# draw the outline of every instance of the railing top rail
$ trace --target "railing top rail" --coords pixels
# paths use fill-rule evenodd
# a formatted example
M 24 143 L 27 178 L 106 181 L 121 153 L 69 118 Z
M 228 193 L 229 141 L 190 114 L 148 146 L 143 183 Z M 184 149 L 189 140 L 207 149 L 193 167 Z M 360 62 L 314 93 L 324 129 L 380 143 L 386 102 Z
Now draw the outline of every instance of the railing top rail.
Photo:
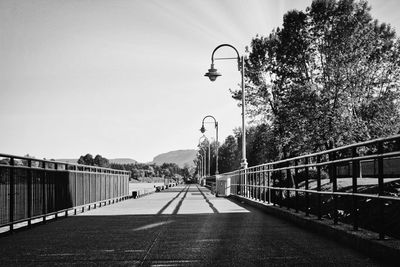
M 306 158 L 315 157 L 328 154 L 333 152 L 340 151 L 356 147 L 360 147 L 380 142 L 385 142 L 393 140 L 398 139 L 400 138 L 400 134 L 399 134 L 391 136 L 382 138 L 380 138 L 366 141 L 349 145 L 339 147 L 328 150 L 318 152 L 310 154 L 303 155 L 291 158 L 281 160 L 272 162 L 265 163 L 254 166 L 249 167 L 249 169 L 263 166 L 279 164 L 283 163 L 302 159 Z
M 90 168 L 98 170 L 109 171 L 123 173 L 127 174 L 131 173 L 129 171 L 114 169 L 96 166 L 86 165 L 75 163 L 71 163 L 59 161 L 33 158 L 29 157 L 22 156 L 18 156 L 9 154 L 0 153 L 0 157 L 5 158 L 25 160 L 30 161 L 46 163 L 53 164 L 59 164 L 67 166 L 73 166 L 85 168 Z

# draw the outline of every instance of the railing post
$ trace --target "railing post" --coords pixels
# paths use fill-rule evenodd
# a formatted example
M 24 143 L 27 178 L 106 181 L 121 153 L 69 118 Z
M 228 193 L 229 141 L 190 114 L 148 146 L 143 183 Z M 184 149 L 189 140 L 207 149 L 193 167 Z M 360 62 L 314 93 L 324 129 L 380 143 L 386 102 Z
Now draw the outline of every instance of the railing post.
M 262 187 L 262 170 L 261 172 L 262 167 L 260 167 L 262 166 L 258 167 L 258 191 L 259 201 L 263 200 L 262 199 L 262 192 L 261 187 L 262 189 L 261 185 Z
M 249 193 L 249 198 L 253 198 L 254 194 L 253 179 L 253 173 L 249 171 L 249 168 L 248 170 L 248 176 L 247 174 L 248 179 L 249 191 L 248 189 Z
M 263 165 L 262 168 L 263 185 L 263 191 L 264 195 L 263 200 L 264 204 L 266 201 L 266 196 L 267 188 L 264 186 L 266 186 L 265 171 L 265 165 Z
M 270 185 L 271 187 L 270 183 L 271 185 L 271 178 L 270 180 L 271 175 L 270 171 L 271 165 L 268 165 L 267 169 L 267 173 L 268 187 L 268 203 L 271 204 L 271 190 Z
M 10 227 L 10 231 L 13 231 L 14 227 L 13 222 L 14 222 L 14 218 L 15 198 L 15 187 L 14 182 L 15 184 L 14 177 L 14 170 L 15 162 L 14 158 L 10 158 L 10 169 L 9 176 L 10 174 L 9 180 L 10 184 L 9 191 L 9 200 L 10 198 L 9 207 L 9 217 Z
M 249 172 L 248 174 L 249 182 L 249 190 L 250 198 L 254 198 L 254 174 L 253 172 Z
M 306 216 L 309 216 L 310 205 L 309 192 L 305 192 L 306 208 Z M 309 167 L 307 166 L 305 168 L 305 189 L 308 190 L 309 190 Z M 309 163 L 309 159 L 307 156 L 304 160 L 304 164 L 306 165 L 310 164 Z
M 54 182 L 54 188 L 52 188 L 53 192 L 53 201 L 54 199 L 53 203 L 55 204 L 53 208 L 57 211 L 58 209 L 59 202 L 58 204 L 57 199 L 57 189 L 59 185 L 58 179 L 55 179 L 54 176 L 52 178 Z M 55 170 L 58 170 L 58 165 L 56 162 L 54 165 Z M 58 213 L 55 213 L 55 219 L 59 218 L 58 217 Z
M 239 169 L 238 173 L 240 182 L 240 195 L 243 196 L 245 195 L 244 180 L 242 173 L 242 170 Z
M 296 189 L 300 188 L 298 186 L 297 178 L 298 180 L 298 170 L 297 166 L 298 164 L 298 160 L 296 160 L 294 161 L 295 167 L 295 178 L 294 176 L 295 189 Z M 295 192 L 295 212 L 298 213 L 299 209 L 299 203 L 298 205 L 299 195 L 297 189 Z
M 256 187 L 257 179 L 256 168 L 253 167 L 252 170 L 252 190 L 253 188 L 252 193 L 252 198 L 256 200 L 257 199 L 256 194 L 257 194 L 256 191 L 257 188 Z
M 384 193 L 384 178 L 383 161 L 383 157 L 381 156 L 383 153 L 383 142 L 379 140 L 378 145 L 378 195 L 383 197 Z M 379 234 L 379 239 L 383 240 L 385 237 L 384 228 L 385 224 L 384 209 L 384 200 L 380 198 L 378 199 L 379 205 Z
M 42 185 L 42 205 L 43 223 L 47 222 L 46 221 L 46 201 L 46 175 L 47 177 L 46 168 L 46 163 L 44 160 L 42 163 L 43 170 Z
M 86 204 L 85 197 L 86 193 L 85 195 L 85 184 L 86 172 L 85 167 L 82 167 L 82 192 L 83 201 L 82 205 L 85 205 Z
M 316 160 L 317 162 L 317 191 L 320 192 L 321 190 L 321 167 L 319 164 L 321 161 L 321 157 L 322 156 L 318 155 Z M 321 220 L 322 216 L 321 207 L 321 195 L 319 192 L 317 195 L 317 215 L 319 220 Z
M 91 194 L 92 192 L 91 187 L 91 183 L 93 170 L 90 166 L 89 170 L 88 177 L 88 203 L 91 203 L 91 196 L 92 198 Z M 89 206 L 89 211 L 90 209 L 90 204 Z M 98 171 L 95 169 L 94 169 L 94 170 Z
M 358 185 L 357 184 L 357 179 L 359 175 L 359 169 L 360 163 L 359 165 L 359 160 L 355 159 L 358 155 L 357 151 L 357 147 L 353 147 L 352 150 L 352 155 L 353 159 L 352 164 L 352 188 L 353 198 L 352 196 L 353 202 L 352 208 L 353 218 L 353 230 L 358 230 L 358 199 L 356 195 L 358 190 L 357 189 Z
M 28 161 L 29 173 L 29 175 L 27 183 L 27 191 L 28 213 L 28 218 L 32 218 L 32 188 L 33 174 L 32 165 L 32 161 L 30 158 Z M 29 219 L 28 222 L 28 227 L 32 226 L 31 225 L 31 220 Z
M 75 206 L 76 206 L 80 205 L 78 203 L 78 191 L 77 193 L 78 189 L 78 166 L 76 165 L 74 165 L 73 169 L 74 173 L 75 185 Z M 76 210 L 75 213 L 76 215 Z
M 243 169 L 243 173 L 244 181 L 245 192 L 244 196 L 247 197 L 249 197 L 249 193 L 248 184 L 247 169 L 245 169 L 247 168 Z
M 279 190 L 279 204 L 278 202 L 279 207 L 283 207 L 283 190 L 279 189 L 278 192 Z M 279 170 L 279 172 L 282 176 L 282 177 L 284 176 L 284 172 L 281 170 Z M 282 185 L 283 181 L 281 179 L 280 184 L 279 188 L 280 187 L 282 187 Z M 277 168 L 281 168 L 280 166 Z M 278 178 L 280 176 L 279 174 Z
M 291 169 L 289 168 L 286 170 L 287 174 L 287 184 L 288 190 L 287 188 L 286 195 L 287 209 L 290 210 L 290 193 L 289 186 L 291 179 Z M 288 165 L 289 165 L 288 167 L 290 166 L 290 162 Z
M 332 163 L 334 164 L 331 164 L 332 168 L 331 172 L 332 178 L 332 192 L 335 193 L 337 192 L 337 174 L 336 163 Z M 337 209 L 338 211 L 337 195 L 335 194 L 333 194 L 333 214 L 334 224 L 337 224 L 338 222 L 338 214 Z M 336 160 L 336 152 L 332 152 L 331 155 L 331 160 L 334 161 Z

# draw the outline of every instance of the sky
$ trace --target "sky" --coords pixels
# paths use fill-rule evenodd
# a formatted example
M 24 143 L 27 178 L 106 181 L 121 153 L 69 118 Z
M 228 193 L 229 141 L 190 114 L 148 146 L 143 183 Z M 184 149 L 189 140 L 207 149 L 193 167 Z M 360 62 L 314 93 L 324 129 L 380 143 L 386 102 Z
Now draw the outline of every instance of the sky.
M 214 116 L 219 124 L 219 138 L 221 142 L 241 124 L 241 110 L 231 96 L 228 89 L 238 89 L 240 82 L 240 74 L 235 60 L 217 61 L 215 67 L 223 74 L 213 83 L 203 76 L 210 66 L 211 54 L 215 47 L 224 43 L 232 44 L 242 55 L 256 34 L 267 36 L 273 29 L 282 25 L 283 15 L 291 9 L 304 10 L 312 1 L 292 0 L 74 0 L 0 0 L 0 153 L 23 156 L 27 154 L 40 158 L 75 158 L 88 153 L 101 155 L 107 158 L 131 158 L 141 162 L 149 162 L 158 154 L 181 149 L 195 149 L 201 136 L 200 129 L 203 118 L 208 115 Z M 373 17 L 390 24 L 400 33 L 400 1 L 374 0 L 370 2 Z M 219 49 L 215 56 L 234 57 L 236 52 L 229 48 Z M 215 138 L 215 130 L 212 123 L 206 123 L 206 134 L 210 139 Z

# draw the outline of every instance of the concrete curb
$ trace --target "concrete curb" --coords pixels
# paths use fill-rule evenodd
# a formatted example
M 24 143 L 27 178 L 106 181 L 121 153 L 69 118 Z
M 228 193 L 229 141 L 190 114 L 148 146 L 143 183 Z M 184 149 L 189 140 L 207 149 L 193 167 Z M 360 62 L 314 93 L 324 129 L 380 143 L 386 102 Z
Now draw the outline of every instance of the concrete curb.
M 400 240 L 389 238 L 382 240 L 378 240 L 378 234 L 364 229 L 359 229 L 358 231 L 354 231 L 351 225 L 339 224 L 335 226 L 331 220 L 320 220 L 315 216 L 306 216 L 300 212 L 299 213 L 267 204 L 262 202 L 238 196 L 231 195 L 230 198 L 236 201 L 241 202 L 256 208 L 260 209 L 269 214 L 271 214 L 294 223 L 299 226 L 319 234 L 324 235 L 332 239 L 349 246 L 361 252 L 390 264 L 400 263 Z

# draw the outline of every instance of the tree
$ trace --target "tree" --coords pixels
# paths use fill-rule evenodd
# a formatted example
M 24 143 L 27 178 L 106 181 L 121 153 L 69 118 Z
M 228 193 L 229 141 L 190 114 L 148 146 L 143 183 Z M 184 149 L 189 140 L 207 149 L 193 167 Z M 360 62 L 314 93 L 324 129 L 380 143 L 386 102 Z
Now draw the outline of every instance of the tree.
M 315 0 L 305 12 L 293 10 L 285 14 L 282 29 L 277 28 L 267 37 L 256 36 L 251 43 L 251 50 L 246 63 L 246 87 L 250 116 L 262 116 L 265 121 L 269 121 L 279 144 L 280 158 L 284 158 L 335 147 L 350 143 L 397 133 L 400 128 L 399 94 L 400 72 L 400 43 L 390 26 L 372 19 L 367 2 L 350 0 Z M 235 98 L 240 97 L 240 92 L 233 92 Z
M 92 155 L 88 153 L 84 156 L 80 156 L 80 158 L 79 158 L 77 163 L 80 164 L 84 165 L 88 165 L 93 166 L 94 164 L 94 160 Z
M 109 160 L 105 158 L 100 155 L 96 155 L 93 161 L 93 164 L 96 166 L 102 167 L 109 168 L 110 166 Z
M 223 173 L 232 171 L 238 169 L 240 166 L 240 156 L 238 148 L 238 145 L 234 136 L 230 135 L 229 135 L 219 149 L 219 169 L 220 173 Z
M 262 164 L 276 160 L 278 155 L 278 149 L 276 145 L 277 143 L 273 134 L 271 127 L 267 124 L 263 123 L 256 126 L 250 127 L 247 132 L 247 158 L 249 166 L 253 166 Z
M 217 143 L 216 141 L 212 141 L 210 145 L 210 151 L 211 149 L 210 158 L 211 156 L 210 163 L 210 169 L 211 175 L 215 175 L 214 174 L 216 170 L 216 159 Z

